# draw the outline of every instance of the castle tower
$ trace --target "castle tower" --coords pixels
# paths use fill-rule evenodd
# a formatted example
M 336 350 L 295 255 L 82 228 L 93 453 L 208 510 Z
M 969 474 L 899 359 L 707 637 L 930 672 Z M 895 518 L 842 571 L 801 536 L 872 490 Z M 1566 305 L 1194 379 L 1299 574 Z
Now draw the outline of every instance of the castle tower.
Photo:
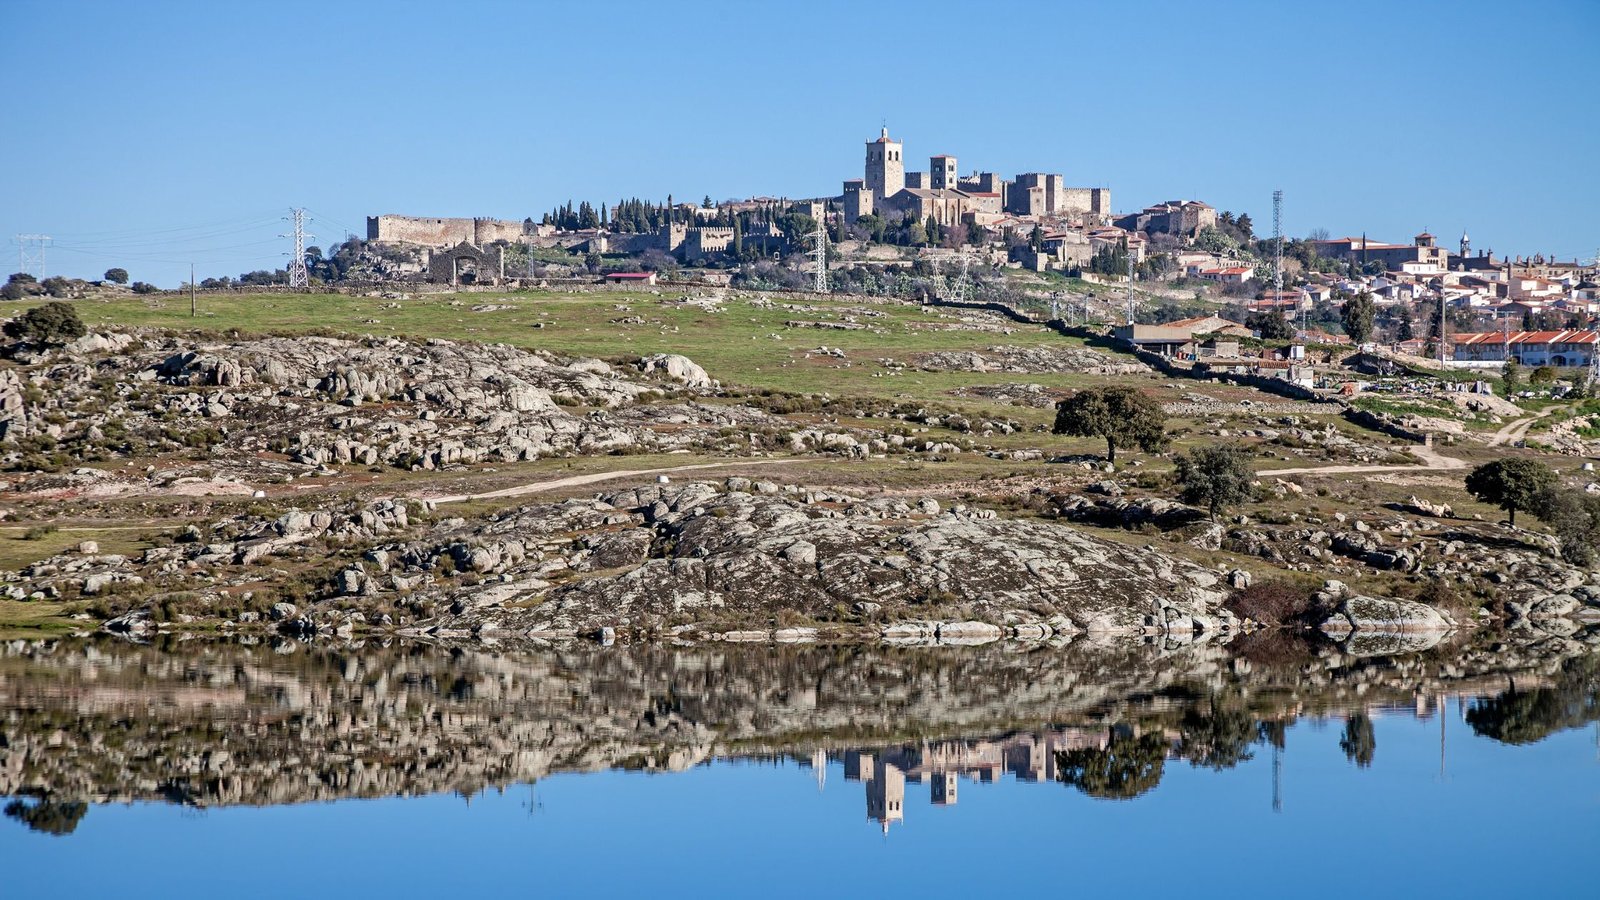
M 953 189 L 957 187 L 959 178 L 956 157 L 945 155 L 941 155 L 930 158 L 930 187 L 934 189 Z
M 875 199 L 880 202 L 903 190 L 905 186 L 905 177 L 902 144 L 889 138 L 886 126 L 879 138 L 866 144 L 865 179 L 867 189 L 872 191 Z

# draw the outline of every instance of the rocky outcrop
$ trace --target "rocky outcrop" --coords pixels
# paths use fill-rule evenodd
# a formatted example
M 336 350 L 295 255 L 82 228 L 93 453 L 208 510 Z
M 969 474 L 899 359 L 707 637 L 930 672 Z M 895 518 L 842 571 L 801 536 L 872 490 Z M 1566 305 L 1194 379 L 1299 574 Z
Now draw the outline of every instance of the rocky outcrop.
M 0 369 L 0 442 L 13 442 L 28 433 L 27 405 L 24 398 L 24 387 L 22 381 L 13 369 Z
M 1356 594 L 1339 581 L 1328 581 L 1313 601 L 1317 606 L 1336 609 L 1320 626 L 1323 632 L 1336 639 L 1345 640 L 1348 651 L 1360 655 L 1412 652 L 1431 647 L 1457 625 L 1446 613 L 1427 605 L 1413 601 Z
M 1110 375 L 1149 373 L 1149 367 L 1126 357 L 1111 355 L 1080 347 L 1040 346 L 1007 346 L 992 346 L 983 351 L 941 351 L 922 354 L 915 360 L 918 367 L 929 371 L 996 372 L 1027 374 L 1056 373 L 1066 371 Z
M 1001 629 L 1024 625 L 1048 625 L 1048 631 L 1191 636 L 1229 628 L 1232 616 L 1220 608 L 1226 591 L 1218 574 L 1148 549 L 1141 551 L 1091 537 L 1059 523 L 1029 519 L 1000 519 L 990 511 L 955 508 L 932 515 L 904 500 L 865 500 L 814 491 L 783 493 L 774 485 L 733 484 L 731 488 L 702 483 L 619 492 L 588 503 L 568 502 L 564 513 L 610 524 L 631 523 L 632 529 L 606 534 L 600 547 L 624 541 L 633 554 L 648 546 L 648 556 L 624 572 L 585 579 L 548 590 L 527 608 L 477 609 L 469 622 L 446 622 L 445 629 L 461 629 L 482 618 L 492 618 L 502 630 L 535 634 L 587 633 L 602 628 L 709 632 L 795 616 L 846 631 L 878 631 L 880 626 L 862 617 L 856 606 L 870 603 L 877 621 L 922 621 L 933 636 L 944 622 L 977 619 Z M 544 513 L 530 515 L 543 528 Z M 549 574 L 548 560 L 535 566 Z M 517 578 L 515 565 L 502 573 Z

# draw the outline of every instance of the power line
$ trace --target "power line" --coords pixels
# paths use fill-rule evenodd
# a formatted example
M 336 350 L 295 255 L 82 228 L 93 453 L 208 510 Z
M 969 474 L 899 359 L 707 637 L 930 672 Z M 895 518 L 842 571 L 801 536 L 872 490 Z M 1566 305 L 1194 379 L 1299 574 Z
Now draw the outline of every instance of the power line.
M 247 224 L 266 224 L 278 220 L 277 214 L 269 211 L 258 211 L 239 216 L 196 224 L 153 229 L 149 228 L 116 229 L 96 231 L 80 231 L 56 232 L 72 238 L 88 238 L 113 240 L 122 235 L 131 236 L 174 233 L 184 231 L 201 231 L 216 228 L 224 228 Z

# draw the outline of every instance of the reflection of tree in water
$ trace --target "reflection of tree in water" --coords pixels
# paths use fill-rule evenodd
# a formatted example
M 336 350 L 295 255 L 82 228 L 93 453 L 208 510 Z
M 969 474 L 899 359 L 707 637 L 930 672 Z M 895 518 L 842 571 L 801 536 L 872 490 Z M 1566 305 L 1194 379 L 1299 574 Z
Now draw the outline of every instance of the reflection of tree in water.
M 1232 698 L 1214 694 L 1205 700 L 1197 702 L 1186 710 L 1180 723 L 1182 737 L 1180 754 L 1193 765 L 1220 770 L 1234 767 L 1252 758 L 1249 747 L 1261 739 L 1257 720 Z
M 42 799 L 29 803 L 21 799 L 14 799 L 7 804 L 4 810 L 6 816 L 20 821 L 32 830 L 58 836 L 71 834 L 87 812 L 87 804 L 82 802 L 62 802 Z
M 1376 740 L 1373 722 L 1365 712 L 1358 711 L 1352 713 L 1347 719 L 1340 743 L 1340 747 L 1349 760 L 1364 768 L 1371 766 L 1375 754 Z
M 1133 799 L 1155 788 L 1161 780 L 1169 744 L 1159 733 L 1149 733 L 1136 737 L 1127 736 L 1119 730 L 1105 748 L 1083 748 L 1056 752 L 1059 780 L 1094 797 L 1108 799 Z
M 1509 689 L 1496 697 L 1475 702 L 1466 714 L 1466 720 L 1476 734 L 1510 744 L 1526 744 L 1536 742 L 1556 732 L 1580 726 L 1600 718 L 1600 693 L 1597 689 L 1596 674 L 1600 667 L 1600 655 L 1566 662 L 1562 668 L 1553 687 L 1542 687 L 1531 690 L 1517 690 L 1514 680 Z

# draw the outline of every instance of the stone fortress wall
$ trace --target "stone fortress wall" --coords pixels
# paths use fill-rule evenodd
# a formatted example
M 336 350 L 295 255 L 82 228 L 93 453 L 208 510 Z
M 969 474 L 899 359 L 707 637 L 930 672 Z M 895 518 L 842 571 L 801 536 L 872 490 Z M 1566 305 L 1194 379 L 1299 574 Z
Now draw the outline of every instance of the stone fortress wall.
M 367 217 L 367 240 L 396 243 L 405 243 L 433 247 L 453 246 L 465 242 L 481 246 L 497 241 L 522 242 L 529 229 L 525 222 L 484 218 L 445 218 L 381 215 Z

